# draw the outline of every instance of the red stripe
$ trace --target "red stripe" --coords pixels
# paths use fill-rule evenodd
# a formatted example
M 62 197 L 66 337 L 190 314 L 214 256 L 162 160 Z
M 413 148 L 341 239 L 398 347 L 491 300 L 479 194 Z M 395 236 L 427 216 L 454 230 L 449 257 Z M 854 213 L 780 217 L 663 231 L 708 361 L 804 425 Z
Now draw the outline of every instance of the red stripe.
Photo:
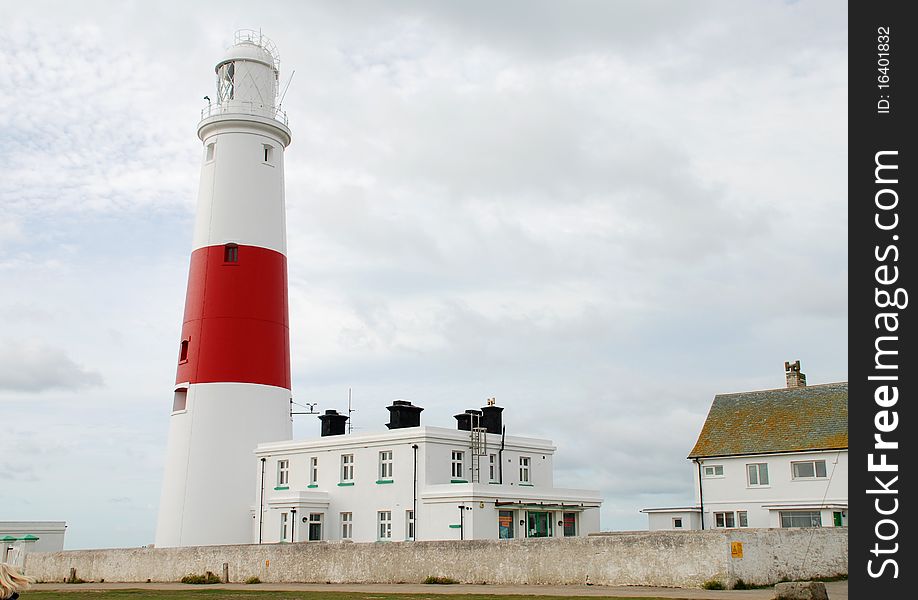
M 211 246 L 196 250 L 192 253 L 182 333 L 182 340 L 188 340 L 187 360 L 178 364 L 176 383 L 186 382 L 195 383 L 224 382 L 255 383 L 290 388 L 289 331 L 287 293 L 286 256 L 276 251 L 253 246 L 238 246 L 238 262 L 224 264 L 224 246 Z

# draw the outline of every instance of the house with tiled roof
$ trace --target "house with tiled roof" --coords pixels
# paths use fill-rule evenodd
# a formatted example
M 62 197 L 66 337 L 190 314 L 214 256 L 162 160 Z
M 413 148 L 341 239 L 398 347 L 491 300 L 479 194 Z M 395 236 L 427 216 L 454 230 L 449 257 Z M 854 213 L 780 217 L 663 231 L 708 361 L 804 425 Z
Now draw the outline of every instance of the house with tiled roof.
M 787 387 L 778 389 L 716 395 L 695 445 L 688 456 L 693 468 L 695 505 L 688 507 L 642 509 L 648 515 L 649 529 L 699 529 L 749 527 L 817 527 L 848 526 L 848 382 L 842 382 L 808 386 L 797 362 L 785 364 Z

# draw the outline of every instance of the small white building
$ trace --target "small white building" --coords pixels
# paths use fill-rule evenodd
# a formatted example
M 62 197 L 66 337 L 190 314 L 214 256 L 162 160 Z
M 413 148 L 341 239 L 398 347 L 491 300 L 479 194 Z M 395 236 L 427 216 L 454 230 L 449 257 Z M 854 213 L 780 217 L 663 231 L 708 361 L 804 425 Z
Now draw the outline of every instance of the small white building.
M 599 509 L 602 501 L 598 491 L 554 488 L 553 481 L 553 444 L 548 440 L 505 435 L 499 406 L 491 405 L 457 415 L 458 429 L 419 425 L 421 408 L 401 400 L 388 407 L 391 414 L 388 432 L 344 434 L 347 417 L 331 410 L 322 415 L 322 438 L 260 444 L 255 452 L 259 460 L 252 527 L 254 543 L 322 541 L 352 541 L 356 542 L 582 536 L 599 531 Z
M 771 528 L 848 526 L 848 382 L 807 386 L 798 361 L 786 364 L 787 388 L 716 395 L 697 442 L 688 457 L 693 463 L 695 505 L 689 507 L 647 508 L 649 529 L 699 529 L 749 527 Z
M 30 552 L 55 552 L 63 550 L 66 522 L 62 521 L 0 521 L 0 561 L 22 567 L 24 556 Z

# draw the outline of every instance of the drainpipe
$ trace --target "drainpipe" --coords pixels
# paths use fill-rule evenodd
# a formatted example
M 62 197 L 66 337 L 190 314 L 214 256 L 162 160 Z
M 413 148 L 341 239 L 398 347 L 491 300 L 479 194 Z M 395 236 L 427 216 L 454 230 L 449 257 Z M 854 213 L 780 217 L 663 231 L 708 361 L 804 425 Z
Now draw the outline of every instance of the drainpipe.
M 502 426 L 501 443 L 498 454 L 499 478 L 499 484 L 503 483 L 502 479 L 503 467 L 502 454 L 504 450 L 505 444 L 505 438 L 506 426 Z
M 465 506 L 460 504 L 459 508 L 460 514 L 460 540 L 464 540 L 464 512 Z
M 704 521 L 704 512 L 703 497 L 702 476 L 702 472 L 701 461 L 697 458 L 693 460 L 695 461 L 698 467 L 698 476 L 699 494 L 701 517 L 701 530 L 705 530 Z
M 263 513 L 264 497 L 264 486 L 266 458 L 262 456 L 261 461 L 261 487 L 260 494 L 259 517 L 259 530 L 258 543 L 262 545 L 263 518 L 264 512 Z
M 418 540 L 418 524 L 417 501 L 418 475 L 418 452 L 419 446 L 413 443 L 412 448 L 414 452 L 414 473 L 413 496 L 413 506 L 414 534 L 412 542 Z

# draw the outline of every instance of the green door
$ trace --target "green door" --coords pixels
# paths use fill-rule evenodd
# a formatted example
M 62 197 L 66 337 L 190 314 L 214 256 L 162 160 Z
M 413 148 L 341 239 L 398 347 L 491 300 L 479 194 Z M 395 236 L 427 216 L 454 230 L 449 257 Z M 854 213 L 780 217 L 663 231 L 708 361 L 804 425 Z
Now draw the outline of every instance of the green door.
M 833 512 L 833 516 L 834 526 L 839 527 L 843 526 L 842 512 Z
M 552 537 L 552 521 L 550 512 L 534 511 L 527 511 L 527 537 Z

